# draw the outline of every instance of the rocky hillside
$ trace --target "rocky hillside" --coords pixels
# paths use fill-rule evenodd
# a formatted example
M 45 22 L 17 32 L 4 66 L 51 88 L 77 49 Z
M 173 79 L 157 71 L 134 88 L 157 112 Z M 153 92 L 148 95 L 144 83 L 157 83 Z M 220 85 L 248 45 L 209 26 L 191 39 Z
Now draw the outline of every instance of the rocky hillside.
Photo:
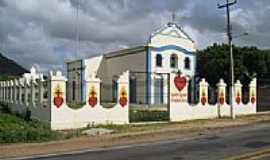
M 26 72 L 28 72 L 27 70 L 18 64 L 14 61 L 10 59 L 9 59 L 2 54 L 0 52 L 0 77 L 6 77 L 15 76 L 19 76 Z

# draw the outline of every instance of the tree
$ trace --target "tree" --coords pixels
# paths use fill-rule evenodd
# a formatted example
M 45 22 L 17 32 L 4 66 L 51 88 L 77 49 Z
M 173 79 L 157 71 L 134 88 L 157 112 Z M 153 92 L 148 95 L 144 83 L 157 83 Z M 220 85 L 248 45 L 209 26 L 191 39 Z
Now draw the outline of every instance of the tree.
M 230 63 L 229 50 L 229 46 L 225 44 L 217 44 L 215 43 L 211 46 L 210 46 L 203 50 L 199 50 L 197 53 L 197 60 L 199 76 L 202 78 L 206 78 L 210 84 L 210 85 L 214 85 L 218 82 L 221 77 L 229 84 L 230 80 Z M 237 79 L 241 80 L 245 84 L 247 84 L 252 76 L 256 74 L 258 75 L 262 75 L 270 73 L 270 50 L 261 50 L 255 47 L 241 47 L 233 46 L 234 60 L 235 81 Z

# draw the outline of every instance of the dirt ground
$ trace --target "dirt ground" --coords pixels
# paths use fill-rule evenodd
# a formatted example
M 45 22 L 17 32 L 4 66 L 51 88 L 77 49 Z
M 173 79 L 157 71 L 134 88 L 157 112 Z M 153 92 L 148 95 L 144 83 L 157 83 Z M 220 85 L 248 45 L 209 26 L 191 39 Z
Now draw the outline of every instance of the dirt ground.
M 227 118 L 220 119 L 200 120 L 180 122 L 176 123 L 147 124 L 139 124 L 130 126 L 123 129 L 119 129 L 118 132 L 108 135 L 94 136 L 96 137 L 86 136 L 65 140 L 41 143 L 8 144 L 0 145 L 0 159 L 2 158 L 24 156 L 46 154 L 59 153 L 63 153 L 76 150 L 81 150 L 102 148 L 125 145 L 134 144 L 146 143 L 159 141 L 163 140 L 184 139 L 188 139 L 193 137 L 193 136 L 206 134 L 210 132 L 215 133 L 226 131 L 227 128 L 232 128 L 241 127 L 249 125 L 255 125 L 259 123 L 270 123 L 270 113 L 264 113 L 260 114 L 248 116 L 238 117 L 234 120 Z

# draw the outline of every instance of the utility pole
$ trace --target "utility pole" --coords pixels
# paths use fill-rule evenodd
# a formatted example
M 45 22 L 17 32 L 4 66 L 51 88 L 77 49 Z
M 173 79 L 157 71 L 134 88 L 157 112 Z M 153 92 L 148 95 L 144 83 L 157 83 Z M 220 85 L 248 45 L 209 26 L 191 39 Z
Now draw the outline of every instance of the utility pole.
M 219 3 L 218 6 L 219 9 L 224 8 L 226 8 L 227 14 L 227 28 L 228 44 L 230 48 L 230 53 L 231 69 L 231 77 L 230 94 L 230 100 L 231 116 L 232 119 L 235 119 L 234 102 L 234 70 L 234 61 L 233 56 L 232 39 L 232 34 L 231 30 L 232 30 L 230 19 L 230 6 L 231 6 L 237 3 L 237 0 L 232 1 L 234 2 L 229 2 L 229 0 L 226 0 L 226 4 L 220 5 Z
M 79 22 L 80 24 L 79 19 L 79 15 L 80 1 L 79 0 L 77 1 L 76 12 L 76 22 L 75 20 L 76 26 L 76 32 L 75 30 L 76 34 L 76 50 L 75 48 L 76 52 L 76 54 L 75 52 L 77 59 L 79 56 L 79 50 L 80 46 L 79 31 Z

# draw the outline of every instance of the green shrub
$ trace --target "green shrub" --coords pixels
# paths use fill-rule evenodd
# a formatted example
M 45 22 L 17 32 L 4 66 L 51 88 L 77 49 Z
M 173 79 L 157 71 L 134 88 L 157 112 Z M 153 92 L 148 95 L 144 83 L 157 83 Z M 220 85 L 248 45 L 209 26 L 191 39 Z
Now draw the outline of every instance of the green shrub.
M 27 107 L 24 117 L 25 122 L 26 121 L 30 121 L 31 119 L 31 112 Z
M 6 104 L 2 104 L 1 102 L 0 107 L 1 112 L 6 113 L 11 113 L 11 111 L 8 105 Z
M 153 121 L 165 121 L 169 120 L 169 113 L 166 111 L 159 111 L 151 110 L 153 111 L 147 110 L 130 110 L 130 122 L 136 122 Z
M 86 103 L 86 102 L 73 101 L 71 102 L 67 102 L 68 107 L 72 108 L 73 109 L 78 109 L 83 107 Z
M 22 118 L 7 114 L 1 113 L 0 114 L 0 143 L 6 143 L 27 142 L 40 142 L 45 141 L 54 140 L 62 138 L 62 137 L 61 133 L 55 131 L 51 131 L 49 126 L 46 124 L 42 123 L 38 121 L 26 121 Z

